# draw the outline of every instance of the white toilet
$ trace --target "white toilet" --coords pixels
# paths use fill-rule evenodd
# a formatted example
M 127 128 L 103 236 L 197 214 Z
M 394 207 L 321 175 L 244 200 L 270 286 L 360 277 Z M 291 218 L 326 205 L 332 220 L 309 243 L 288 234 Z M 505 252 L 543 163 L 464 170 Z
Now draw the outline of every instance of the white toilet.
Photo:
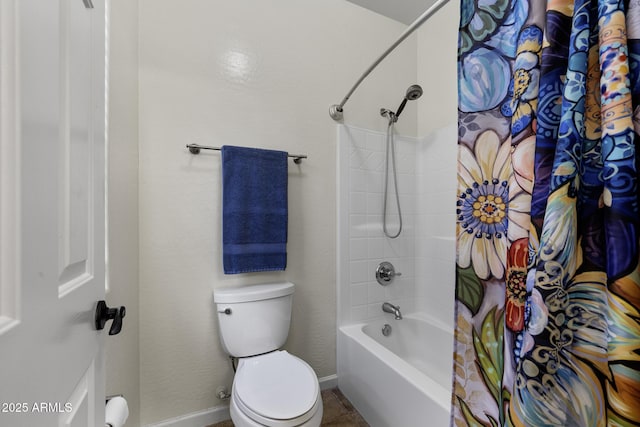
M 287 282 L 279 282 L 218 289 L 214 290 L 214 300 L 218 314 L 221 342 L 225 351 L 239 360 L 233 383 L 230 407 L 231 418 L 236 427 L 272 426 L 277 427 L 320 427 L 323 410 L 318 380 L 312 368 L 304 361 L 279 348 L 285 343 L 289 331 L 294 284 Z

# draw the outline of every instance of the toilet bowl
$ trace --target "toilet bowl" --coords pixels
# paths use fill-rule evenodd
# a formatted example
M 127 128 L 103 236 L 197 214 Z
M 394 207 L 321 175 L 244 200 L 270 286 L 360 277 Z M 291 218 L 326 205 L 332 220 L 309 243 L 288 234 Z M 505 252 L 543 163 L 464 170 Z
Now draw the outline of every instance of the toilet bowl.
M 292 298 L 294 286 L 290 281 L 218 289 L 214 290 L 214 300 L 218 314 L 221 344 L 226 352 L 239 360 L 233 382 L 230 406 L 231 417 L 236 427 L 257 427 L 261 426 L 284 427 L 317 427 L 321 424 L 323 409 L 318 379 L 312 368 L 303 360 L 279 348 L 285 343 L 290 325 Z
M 241 359 L 233 382 L 230 412 L 235 425 L 239 427 L 269 426 L 278 427 L 319 426 L 323 415 L 321 396 L 317 378 L 313 370 L 307 363 L 285 351 L 276 351 L 263 355 Z

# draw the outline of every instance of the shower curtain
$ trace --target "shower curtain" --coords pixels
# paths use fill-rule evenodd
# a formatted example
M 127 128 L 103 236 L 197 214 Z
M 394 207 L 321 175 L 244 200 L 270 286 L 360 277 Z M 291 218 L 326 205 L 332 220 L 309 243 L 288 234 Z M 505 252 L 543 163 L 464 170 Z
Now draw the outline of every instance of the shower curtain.
M 640 303 L 638 158 L 636 151 L 640 130 L 640 0 L 619 1 L 611 0 L 461 0 L 458 60 L 459 107 L 456 316 L 452 426 L 640 426 Z

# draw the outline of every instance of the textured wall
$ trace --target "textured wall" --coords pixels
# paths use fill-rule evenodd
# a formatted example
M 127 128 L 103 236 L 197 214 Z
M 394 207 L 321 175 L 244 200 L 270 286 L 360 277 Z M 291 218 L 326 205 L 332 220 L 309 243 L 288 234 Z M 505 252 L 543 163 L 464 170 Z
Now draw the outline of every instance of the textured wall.
M 140 390 L 139 370 L 138 289 L 138 43 L 138 0 L 111 0 L 110 5 L 110 25 L 109 150 L 108 212 L 109 220 L 109 291 L 106 296 L 109 306 L 126 305 L 127 311 L 122 332 L 116 336 L 106 336 L 106 395 L 123 394 L 128 401 L 130 412 L 128 425 L 138 427 Z
M 427 136 L 432 132 L 446 127 L 452 124 L 457 125 L 457 48 L 460 0 L 450 0 L 417 30 L 418 45 L 417 50 L 417 69 L 419 81 L 431 82 L 425 85 L 425 96 L 433 102 L 420 102 L 418 106 L 418 135 L 422 137 Z M 452 143 L 457 145 L 457 135 Z M 457 161 L 454 161 L 453 168 L 457 168 Z
M 215 287 L 284 279 L 295 283 L 293 323 L 286 349 L 308 361 L 320 377 L 335 374 L 336 262 L 336 125 L 328 116 L 328 105 L 339 102 L 364 69 L 403 31 L 403 25 L 340 0 L 313 1 L 287 0 L 268 2 L 257 0 L 218 1 L 202 0 L 140 0 L 139 17 L 140 99 L 139 115 L 140 199 L 140 358 L 141 422 L 145 424 L 220 405 L 214 394 L 217 386 L 231 384 L 232 371 L 218 339 L 212 292 Z M 289 219 L 288 266 L 286 272 L 223 276 L 220 249 L 220 154 L 214 151 L 192 156 L 183 146 L 191 142 L 217 146 L 228 144 L 280 149 L 310 156 L 299 166 L 289 163 Z M 416 42 L 413 38 L 402 45 L 366 80 L 345 107 L 346 122 L 374 130 L 384 130 L 385 123 L 378 114 L 380 107 L 395 108 L 409 85 L 416 82 Z M 407 112 L 398 128 L 401 133 L 415 134 L 416 114 Z

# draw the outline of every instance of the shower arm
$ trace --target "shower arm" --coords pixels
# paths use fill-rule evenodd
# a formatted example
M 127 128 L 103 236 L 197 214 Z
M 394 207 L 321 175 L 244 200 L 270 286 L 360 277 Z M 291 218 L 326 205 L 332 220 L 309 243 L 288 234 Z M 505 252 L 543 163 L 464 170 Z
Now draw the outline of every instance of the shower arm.
M 336 121 L 343 121 L 343 108 L 350 97 L 362 82 L 377 66 L 381 62 L 401 43 L 419 27 L 430 17 L 450 0 L 438 0 L 412 23 L 387 50 L 363 73 L 354 85 L 340 103 L 332 105 L 329 110 L 330 117 Z

